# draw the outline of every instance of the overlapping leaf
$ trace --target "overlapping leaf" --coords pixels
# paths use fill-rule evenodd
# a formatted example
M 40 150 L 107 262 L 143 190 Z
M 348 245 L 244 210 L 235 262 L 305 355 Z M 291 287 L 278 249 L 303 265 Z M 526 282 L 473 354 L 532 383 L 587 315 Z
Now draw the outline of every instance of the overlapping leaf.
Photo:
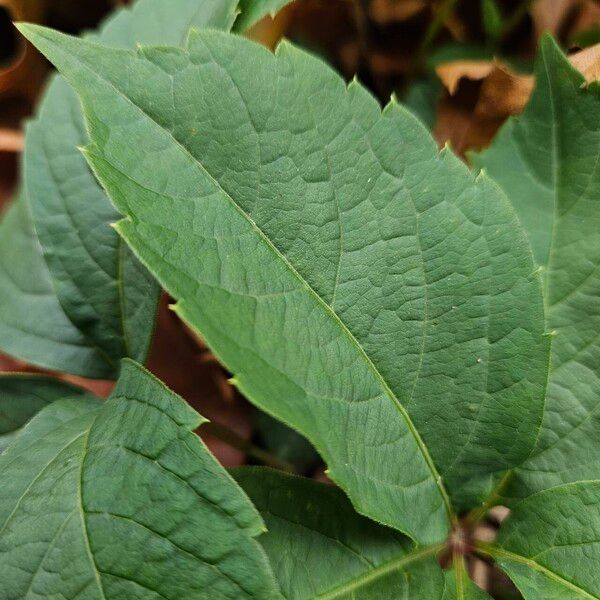
M 38 412 L 52 402 L 62 399 L 73 397 L 80 397 L 85 394 L 82 389 L 52 378 L 36 375 L 13 374 L 0 375 L 0 453 L 25 424 Z
M 464 582 L 464 593 L 457 584 L 453 569 L 444 575 L 435 557 L 440 550 L 437 546 L 415 549 L 411 541 L 394 530 L 379 525 L 358 515 L 340 490 L 331 486 L 265 469 L 242 468 L 233 471 L 233 476 L 246 492 L 263 517 L 269 532 L 259 538 L 268 555 L 284 596 L 290 600 L 329 599 L 391 600 L 410 599 L 442 600 L 476 598 L 477 590 L 468 580 Z M 481 598 L 488 597 L 481 591 Z
M 521 502 L 501 528 L 497 542 L 499 547 L 486 550 L 510 576 L 527 600 L 597 600 L 600 596 L 600 573 L 598 566 L 600 559 L 600 482 L 592 481 L 568 484 L 534 494 Z
M 266 15 L 274 16 L 280 9 L 291 2 L 293 0 L 239 0 L 239 7 L 240 13 L 235 22 L 234 31 L 245 31 Z
M 472 158 L 476 166 L 483 167 L 506 191 L 529 235 L 536 260 L 543 269 L 545 300 L 549 329 L 555 330 L 546 407 L 541 434 L 532 457 L 517 471 L 512 485 L 506 493 L 521 496 L 565 482 L 598 478 L 600 473 L 600 305 L 597 300 L 600 294 L 600 87 L 597 82 L 586 86 L 584 78 L 569 62 L 549 36 L 543 38 L 536 67 L 536 89 L 523 115 L 512 119 L 505 125 L 490 149 Z
M 393 103 L 382 114 L 375 101 L 357 82 L 348 87 L 321 62 L 286 44 L 275 55 L 240 38 L 207 31 L 193 33 L 188 48 L 143 48 L 135 52 L 106 48 L 29 26 L 24 31 L 70 79 L 82 98 L 93 142 L 86 154 L 124 219 L 117 228 L 143 261 L 178 301 L 177 312 L 201 333 L 233 373 L 240 388 L 254 402 L 306 434 L 329 463 L 331 476 L 345 488 L 360 511 L 425 543 L 443 540 L 448 530 L 450 505 L 444 486 L 459 497 L 462 483 L 471 480 L 472 497 L 480 495 L 476 483 L 523 461 L 534 444 L 542 410 L 547 362 L 540 286 L 525 239 L 507 200 L 486 177 L 475 179 L 449 151 L 438 154 L 429 135 L 414 117 Z
M 4 351 L 41 366 L 50 368 L 64 364 L 70 372 L 93 374 L 100 377 L 110 376 L 112 370 L 97 347 L 76 328 L 68 318 L 59 302 L 33 226 L 26 201 L 22 196 L 8 208 L 0 227 L 0 347 Z
M 0 347 L 7 352 L 41 366 L 93 377 L 116 377 L 120 357 L 128 356 L 144 361 L 153 331 L 158 291 L 157 285 L 110 226 L 119 217 L 95 179 L 78 149 L 88 141 L 77 97 L 61 77 L 54 77 L 42 101 L 37 117 L 28 125 L 24 164 L 24 186 L 27 196 L 20 201 L 29 205 L 33 219 L 33 229 L 39 237 L 47 269 L 41 261 L 37 271 L 23 270 L 17 294 L 6 297 L 1 309 L 3 319 L 18 329 L 14 335 L 0 337 Z M 97 38 L 108 44 L 123 47 L 135 47 L 135 43 L 182 44 L 191 26 L 205 26 L 229 30 L 235 20 L 237 0 L 176 0 L 166 3 L 161 0 L 141 0 L 131 7 L 117 11 L 102 28 Z M 85 362 L 71 360 L 71 354 L 63 349 L 48 353 L 47 347 L 52 338 L 52 327 L 36 327 L 28 309 L 35 310 L 34 302 L 24 306 L 23 301 L 29 288 L 35 287 L 40 271 L 44 271 L 43 280 L 51 279 L 51 287 L 56 297 L 53 308 L 44 315 L 45 322 L 69 320 L 73 325 L 64 324 L 65 339 L 80 338 L 82 343 L 94 348 L 94 355 Z M 15 229 L 15 220 L 3 227 L 1 235 L 8 246 L 25 236 L 25 230 Z M 15 267 L 6 263 L 14 257 L 2 256 L 4 274 Z M 2 277 L 0 287 L 11 288 L 11 282 Z M 35 326 L 35 336 L 23 335 Z M 37 246 L 34 236 L 29 236 L 32 245 Z
M 179 600 L 213 598 L 280 598 L 280 594 L 260 545 L 253 538 L 265 528 L 251 503 L 193 432 L 203 418 L 134 362 L 125 362 L 116 389 L 105 405 L 91 399 L 63 400 L 53 403 L 37 415 L 0 457 L 0 596 L 5 600 L 19 600 L 25 597 L 106 599 L 133 598 Z

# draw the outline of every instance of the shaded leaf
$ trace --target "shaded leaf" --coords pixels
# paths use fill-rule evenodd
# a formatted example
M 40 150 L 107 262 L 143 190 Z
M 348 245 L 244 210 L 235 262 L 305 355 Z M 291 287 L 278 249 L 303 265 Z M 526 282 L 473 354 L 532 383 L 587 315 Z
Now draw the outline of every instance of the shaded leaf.
M 34 375 L 9 374 L 0 376 L 0 452 L 2 452 L 8 443 L 33 416 L 43 408 L 52 402 L 65 398 L 82 396 L 84 391 L 73 386 L 52 378 Z
M 233 470 L 232 474 L 248 495 L 263 517 L 268 531 L 259 539 L 270 559 L 284 596 L 291 600 L 328 599 L 384 600 L 418 598 L 433 600 L 451 597 L 444 595 L 444 576 L 435 558 L 439 546 L 415 550 L 411 541 L 396 531 L 379 525 L 357 514 L 344 494 L 337 488 L 308 479 L 287 475 L 271 469 L 246 467 Z
M 22 28 L 64 71 L 81 94 L 94 143 L 85 153 L 125 219 L 117 228 L 177 301 L 176 312 L 199 331 L 231 371 L 244 395 L 306 435 L 329 463 L 331 477 L 347 490 L 360 511 L 425 543 L 445 538 L 450 508 L 445 486 L 454 494 L 466 480 L 476 480 L 519 463 L 528 455 L 536 438 L 546 378 L 546 348 L 540 287 L 522 232 L 508 202 L 485 176 L 475 180 L 449 151 L 439 155 L 428 133 L 412 115 L 393 103 L 384 112 L 357 82 L 348 87 L 320 61 L 286 44 L 275 55 L 239 37 L 207 31 L 194 32 L 187 49 L 142 48 L 137 53 L 106 48 L 32 26 Z M 157 155 L 165 169 L 156 169 Z
M 518 504 L 511 515 L 502 525 L 497 542 L 500 548 L 487 548 L 486 550 L 508 574 L 520 590 L 526 600 L 591 600 L 600 598 L 600 572 L 597 567 L 600 560 L 600 482 L 594 481 L 565 485 L 535 494 Z
M 254 420 L 262 446 L 278 458 L 292 465 L 300 472 L 306 472 L 319 464 L 320 459 L 318 453 L 304 437 L 283 423 L 275 419 L 266 413 L 259 411 L 255 414 Z
M 537 87 L 524 114 L 507 122 L 490 148 L 483 153 L 472 157 L 475 166 L 484 168 L 506 191 L 528 233 L 536 260 L 543 270 L 546 310 L 549 329 L 555 330 L 545 414 L 541 434 L 531 458 L 515 473 L 516 477 L 507 493 L 521 496 L 562 483 L 600 477 L 599 415 L 600 381 L 600 308 L 595 300 L 600 293 L 600 167 L 597 159 L 600 142 L 600 86 L 596 84 L 584 85 L 584 78 L 569 62 L 549 36 L 542 40 L 536 68 Z
M 405 0 L 401 2 L 394 0 L 372 0 L 369 4 L 369 13 L 373 20 L 383 25 L 387 24 L 394 21 L 403 21 L 409 19 L 430 8 L 429 3 L 425 0 Z
M 113 373 L 113 366 L 107 362 L 101 351 L 72 324 L 57 299 L 50 274 L 42 254 L 42 250 L 34 230 L 27 204 L 22 196 L 7 209 L 0 227 L 0 344 L 3 350 L 28 362 L 47 368 L 55 368 L 65 364 L 70 372 L 92 374 L 97 377 L 106 377 Z
M 79 150 L 88 140 L 77 97 L 61 77 L 54 77 L 42 101 L 36 118 L 28 125 L 24 158 L 24 185 L 33 220 L 33 226 L 40 240 L 53 288 L 62 310 L 87 343 L 97 348 L 96 356 L 84 366 L 72 362 L 64 352 L 47 353 L 41 359 L 19 344 L 8 345 L 0 337 L 0 348 L 40 366 L 91 377 L 116 377 L 120 357 L 128 356 L 140 361 L 145 359 L 154 328 L 158 286 L 110 226 L 119 217 L 92 174 Z M 110 45 L 132 47 L 137 43 L 182 44 L 191 26 L 206 26 L 229 29 L 235 17 L 236 0 L 212 0 L 199 3 L 195 0 L 175 0 L 166 4 L 160 0 L 141 0 L 131 7 L 118 10 L 107 22 L 96 37 Z M 18 297 L 13 302 L 4 304 L 3 311 L 23 329 L 27 327 L 27 321 L 23 321 Z M 5 228 L 6 243 L 24 233 Z M 46 332 L 40 328 L 39 333 L 42 338 Z
M 204 419 L 137 364 L 126 360 L 116 389 L 105 404 L 90 400 L 56 401 L 37 415 L 0 457 L 0 597 L 17 600 L 34 593 L 38 598 L 83 597 L 91 599 L 142 598 L 186 599 L 215 598 L 280 598 L 263 551 L 253 538 L 265 529 L 257 511 L 192 431 Z
M 430 75 L 429 77 L 417 80 L 411 83 L 402 98 L 402 103 L 417 116 L 418 116 L 429 129 L 433 128 L 436 118 L 437 105 L 441 95 L 442 87 L 439 81 L 434 75 Z
M 247 30 L 260 20 L 266 16 L 274 17 L 279 10 L 293 0 L 239 0 L 239 9 L 240 13 L 235 21 L 234 30 L 240 32 Z

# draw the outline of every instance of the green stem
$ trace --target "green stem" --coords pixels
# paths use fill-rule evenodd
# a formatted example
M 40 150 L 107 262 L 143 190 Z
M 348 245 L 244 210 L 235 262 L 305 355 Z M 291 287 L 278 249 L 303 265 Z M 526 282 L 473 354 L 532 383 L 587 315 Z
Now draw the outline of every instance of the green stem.
M 492 491 L 479 507 L 476 507 L 467 514 L 466 521 L 469 525 L 473 526 L 483 519 L 490 509 L 497 505 L 502 493 L 512 478 L 514 472 L 513 470 L 509 470 L 502 476 Z
M 208 422 L 202 425 L 200 430 L 224 442 L 230 446 L 243 452 L 250 457 L 263 464 L 270 467 L 292 473 L 296 473 L 296 468 L 289 462 L 277 457 L 265 450 L 261 449 L 242 437 L 234 431 L 225 426 L 215 422 Z
M 465 576 L 467 575 L 464 557 L 462 554 L 454 553 L 452 561 L 455 572 L 456 594 L 457 600 L 464 600 L 465 596 L 464 581 Z

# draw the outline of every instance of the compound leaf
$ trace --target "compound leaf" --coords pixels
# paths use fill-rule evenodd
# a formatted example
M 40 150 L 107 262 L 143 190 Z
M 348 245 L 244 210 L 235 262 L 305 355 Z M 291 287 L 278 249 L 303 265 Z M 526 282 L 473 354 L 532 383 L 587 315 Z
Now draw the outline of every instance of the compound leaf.
M 198 414 L 137 364 L 125 360 L 115 391 L 106 403 L 88 399 L 58 400 L 37 414 L 0 457 L 0 597 L 10 600 L 29 597 L 102 599 L 133 598 L 141 599 L 280 598 L 263 549 L 253 538 L 265 529 L 253 506 L 192 430 L 204 421 Z
M 523 462 L 536 441 L 546 383 L 547 353 L 540 283 L 516 216 L 496 186 L 483 176 L 475 179 L 448 150 L 438 155 L 433 140 L 416 118 L 394 103 L 382 112 L 376 102 L 357 82 L 347 88 L 334 72 L 317 59 L 284 43 L 275 55 L 243 38 L 206 30 L 192 32 L 187 49 L 141 47 L 137 52 L 111 49 L 32 26 L 23 26 L 24 33 L 57 64 L 81 96 L 93 143 L 85 153 L 124 218 L 118 231 L 178 302 L 175 310 L 200 333 L 233 373 L 240 389 L 256 404 L 305 434 L 329 463 L 331 477 L 348 492 L 359 511 L 424 543 L 441 541 L 447 534 L 451 509 L 446 487 L 455 496 L 466 481 L 479 480 Z
M 598 566 L 600 559 L 600 481 L 568 484 L 539 492 L 520 502 L 502 526 L 497 541 L 499 547 L 486 550 L 508 574 L 527 600 L 597 600 L 600 596 L 600 573 Z
M 246 492 L 263 517 L 268 531 L 260 540 L 270 560 L 284 596 L 290 600 L 329 599 L 385 600 L 419 598 L 434 600 L 446 599 L 444 575 L 435 558 L 440 549 L 436 546 L 415 549 L 412 541 L 395 530 L 381 526 L 357 514 L 348 500 L 339 488 L 264 468 L 240 468 L 232 471 L 233 476 Z
M 572 66 L 550 36 L 545 36 L 541 43 L 536 68 L 536 89 L 523 115 L 509 120 L 489 149 L 473 158 L 474 165 L 485 169 L 506 191 L 528 233 L 537 263 L 542 267 L 548 328 L 557 332 L 553 340 L 546 408 L 540 437 L 531 458 L 516 472 L 511 486 L 505 493 L 519 497 L 566 482 L 600 477 L 600 308 L 597 298 L 600 294 L 600 163 L 598 159 L 600 144 L 600 84 L 585 85 L 584 77 Z

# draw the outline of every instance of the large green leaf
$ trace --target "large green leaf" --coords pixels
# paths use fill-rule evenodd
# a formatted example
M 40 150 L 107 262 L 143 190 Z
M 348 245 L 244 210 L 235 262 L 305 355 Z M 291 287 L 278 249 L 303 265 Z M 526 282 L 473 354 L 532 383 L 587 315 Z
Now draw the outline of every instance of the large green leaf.
M 88 139 L 77 97 L 61 77 L 54 77 L 43 98 L 36 118 L 28 125 L 24 157 L 24 186 L 28 196 L 21 202 L 29 202 L 35 230 L 39 238 L 56 298 L 61 305 L 46 317 L 52 321 L 57 313 L 63 313 L 73 325 L 71 337 L 85 338 L 87 344 L 97 349 L 93 358 L 82 364 L 65 351 L 47 352 L 44 348 L 52 334 L 52 327 L 37 327 L 35 344 L 32 337 L 15 340 L 0 335 L 0 347 L 10 353 L 42 366 L 92 377 L 116 377 L 120 357 L 129 356 L 141 361 L 145 358 L 153 331 L 158 291 L 158 286 L 110 226 L 119 217 L 78 150 Z M 207 26 L 229 30 L 235 20 L 237 0 L 176 0 L 166 3 L 162 0 L 140 0 L 131 7 L 117 11 L 95 37 L 110 45 L 134 48 L 136 43 L 182 44 L 191 26 Z M 2 311 L 6 318 L 21 329 L 31 328 L 31 322 L 20 296 L 2 303 Z M 11 226 L 3 228 L 2 235 L 8 245 L 25 233 Z M 24 269 L 21 277 L 26 286 L 36 286 L 37 273 Z
M 240 389 L 255 403 L 304 433 L 328 461 L 331 477 L 347 490 L 358 510 L 425 543 L 441 541 L 448 531 L 450 506 L 445 484 L 454 495 L 466 479 L 481 479 L 520 463 L 533 448 L 541 415 L 548 362 L 540 286 L 524 236 L 507 200 L 486 177 L 475 179 L 449 151 L 438 154 L 433 141 L 417 119 L 394 103 L 383 111 L 358 82 L 349 87 L 322 62 L 284 43 L 275 55 L 242 38 L 211 31 L 194 31 L 187 48 L 141 48 L 137 52 L 110 49 L 33 26 L 23 26 L 24 33 L 63 70 L 81 96 L 93 143 L 85 152 L 124 219 L 117 228 L 141 259 L 177 300 L 176 311 L 201 334 L 233 373 Z
M 92 373 L 99 377 L 109 376 L 112 371 L 100 350 L 74 326 L 65 313 L 56 296 L 51 277 L 42 254 L 42 250 L 33 228 L 27 204 L 22 196 L 8 208 L 0 225 L 0 347 L 4 351 L 41 366 L 49 368 L 65 364 L 72 373 Z
M 82 399 L 55 402 L 38 414 L 0 457 L 0 597 L 4 600 L 29 598 L 142 599 L 276 598 L 280 596 L 265 555 L 254 537 L 265 529 L 257 511 L 192 431 L 204 420 L 197 413 L 134 362 L 125 361 L 116 389 L 106 404 Z
M 263 517 L 269 532 L 259 538 L 268 555 L 284 596 L 290 600 L 319 599 L 393 600 L 410 599 L 442 600 L 476 598 L 477 589 L 467 580 L 457 587 L 453 569 L 443 573 L 436 559 L 441 548 L 435 546 L 415 549 L 411 541 L 396 531 L 379 525 L 357 514 L 344 494 L 336 487 L 262 468 L 241 468 L 233 471 L 233 476 L 246 492 Z M 482 591 L 480 598 L 487 598 Z
M 5 374 L 0 376 L 0 453 L 25 424 L 38 412 L 50 403 L 60 399 L 83 396 L 85 392 L 79 388 L 53 378 L 36 375 L 22 374 Z
M 502 526 L 497 540 L 499 548 L 484 548 L 509 575 L 527 600 L 597 600 L 600 596 L 600 490 L 600 481 L 568 484 L 534 494 L 518 504 L 512 514 Z
M 571 66 L 551 37 L 542 39 L 536 69 L 536 89 L 523 115 L 509 120 L 489 149 L 473 158 L 474 165 L 485 168 L 506 191 L 529 235 L 536 260 L 543 269 L 546 309 L 549 329 L 555 330 L 545 414 L 540 437 L 533 455 L 516 473 L 510 493 L 521 496 L 565 482 L 600 478 L 600 304 L 597 300 L 600 293 L 600 84 L 584 85 L 584 77 Z

